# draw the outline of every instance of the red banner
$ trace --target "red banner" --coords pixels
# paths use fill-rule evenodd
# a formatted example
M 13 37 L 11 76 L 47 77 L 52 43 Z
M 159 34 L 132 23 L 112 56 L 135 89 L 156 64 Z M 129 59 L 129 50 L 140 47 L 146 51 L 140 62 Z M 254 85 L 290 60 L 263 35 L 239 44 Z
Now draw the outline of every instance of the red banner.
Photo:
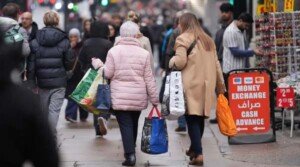
M 288 88 L 277 88 L 276 91 L 276 106 L 282 108 L 291 108 L 295 107 L 295 98 L 294 89 L 290 87 Z
M 230 75 L 228 79 L 229 95 L 229 104 L 237 127 L 238 133 L 261 133 L 268 132 L 270 128 L 270 106 L 269 83 L 270 79 L 269 75 L 265 72 L 247 72 L 243 73 L 234 73 Z

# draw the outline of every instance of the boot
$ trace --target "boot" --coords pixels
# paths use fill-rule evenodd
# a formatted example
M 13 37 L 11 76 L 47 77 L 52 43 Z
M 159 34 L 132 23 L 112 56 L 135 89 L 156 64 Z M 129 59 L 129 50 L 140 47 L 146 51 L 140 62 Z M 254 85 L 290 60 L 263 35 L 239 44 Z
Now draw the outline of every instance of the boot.
M 194 159 L 196 155 L 195 154 L 191 149 L 190 149 L 186 151 L 186 155 L 189 156 L 190 160 Z
M 189 162 L 189 165 L 202 166 L 203 166 L 204 162 L 203 157 L 203 155 L 198 155 L 198 156 L 192 159 L 193 160 Z
M 136 158 L 135 153 L 128 153 L 130 154 L 127 153 L 123 156 L 125 156 L 125 161 L 121 164 L 124 166 L 135 166 L 136 162 Z

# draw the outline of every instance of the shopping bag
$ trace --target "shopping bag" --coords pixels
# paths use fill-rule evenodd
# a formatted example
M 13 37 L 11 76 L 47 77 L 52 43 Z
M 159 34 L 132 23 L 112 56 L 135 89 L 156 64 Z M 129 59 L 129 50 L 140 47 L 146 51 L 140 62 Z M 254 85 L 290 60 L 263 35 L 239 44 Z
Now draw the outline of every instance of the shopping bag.
M 103 68 L 102 77 L 102 82 L 98 85 L 96 97 L 95 101 L 94 106 L 95 107 L 101 111 L 104 112 L 109 112 L 111 108 L 111 97 L 110 86 L 107 79 L 105 79 L 104 70 Z
M 165 86 L 164 90 L 163 97 L 161 105 L 161 112 L 162 116 L 168 116 L 170 113 L 169 107 L 170 97 L 170 77 L 168 74 L 165 79 L 165 83 L 164 87 Z
M 158 107 L 153 107 L 153 108 L 149 114 L 145 119 L 143 130 L 142 132 L 141 149 L 144 153 L 151 154 L 160 154 L 168 152 L 168 139 L 167 128 L 165 119 L 161 117 L 160 113 L 157 108 Z M 153 113 L 155 110 L 158 116 L 157 117 L 153 117 Z
M 93 105 L 97 91 L 98 86 L 102 79 L 101 75 L 101 71 L 99 74 L 97 71 L 98 70 L 90 69 L 89 69 L 84 76 L 75 89 L 69 97 L 73 100 L 85 110 L 97 115 L 100 114 L 100 110 L 99 110 L 93 106 Z
M 237 134 L 237 129 L 232 115 L 231 110 L 229 106 L 227 98 L 222 94 L 221 93 L 218 97 L 217 102 L 217 107 L 216 116 L 218 123 L 219 128 L 221 133 L 226 136 L 233 136 Z
M 172 71 L 170 75 L 170 100 L 169 104 L 170 116 L 168 117 L 177 117 L 181 116 L 185 114 L 185 102 L 183 88 L 181 72 L 179 71 Z

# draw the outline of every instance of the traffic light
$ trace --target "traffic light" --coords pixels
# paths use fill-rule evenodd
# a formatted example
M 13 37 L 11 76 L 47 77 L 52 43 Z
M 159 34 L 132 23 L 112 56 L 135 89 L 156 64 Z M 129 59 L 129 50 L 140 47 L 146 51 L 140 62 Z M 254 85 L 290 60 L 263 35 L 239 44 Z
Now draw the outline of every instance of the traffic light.
M 232 5 L 234 5 L 234 0 L 229 0 L 229 3 Z
M 37 0 L 38 4 L 42 6 L 52 6 L 56 4 L 57 0 Z
M 107 7 L 109 5 L 110 1 L 111 0 L 98 0 L 98 4 L 103 7 Z

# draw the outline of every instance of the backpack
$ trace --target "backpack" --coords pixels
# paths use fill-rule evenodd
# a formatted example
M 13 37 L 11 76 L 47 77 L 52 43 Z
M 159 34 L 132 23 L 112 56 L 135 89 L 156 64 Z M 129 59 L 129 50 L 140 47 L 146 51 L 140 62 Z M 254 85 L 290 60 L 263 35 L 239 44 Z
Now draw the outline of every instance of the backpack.
M 24 40 L 23 36 L 19 31 L 21 27 L 18 24 L 13 26 L 4 33 L 4 42 L 9 45 L 13 47 L 14 48 L 19 50 L 22 46 Z M 21 73 L 25 71 L 27 65 L 26 64 L 26 59 L 24 58 L 22 58 L 21 62 L 23 62 L 18 65 L 17 69 L 18 68 L 19 69 Z
M 15 25 L 5 32 L 4 36 L 4 40 L 6 44 L 15 44 L 13 45 L 23 43 L 24 38 L 23 37 L 21 33 L 19 31 L 21 27 L 19 25 Z

